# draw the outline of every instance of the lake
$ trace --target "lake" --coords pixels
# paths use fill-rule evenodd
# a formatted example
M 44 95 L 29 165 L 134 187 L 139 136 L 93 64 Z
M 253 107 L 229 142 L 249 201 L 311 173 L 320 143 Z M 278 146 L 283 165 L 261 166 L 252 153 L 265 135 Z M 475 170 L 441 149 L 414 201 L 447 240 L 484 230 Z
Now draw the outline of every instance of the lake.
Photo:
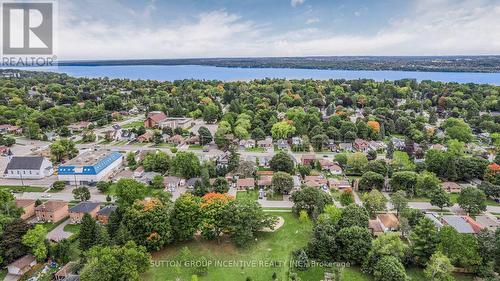
M 418 81 L 427 80 L 447 82 L 491 84 L 500 85 L 500 73 L 474 73 L 452 72 L 416 72 L 394 71 L 359 71 L 337 70 L 301 69 L 279 68 L 235 68 L 208 66 L 190 65 L 177 65 L 173 66 L 159 65 L 121 65 L 117 66 L 60 66 L 55 69 L 43 68 L 29 69 L 34 70 L 55 71 L 77 77 L 86 77 L 95 78 L 99 77 L 158 80 L 163 81 L 169 81 L 185 79 L 214 80 L 230 81 L 269 78 L 306 79 L 310 78 L 323 80 L 332 79 L 357 79 L 362 78 L 373 79 L 377 81 L 390 80 L 396 80 L 408 78 L 417 79 Z

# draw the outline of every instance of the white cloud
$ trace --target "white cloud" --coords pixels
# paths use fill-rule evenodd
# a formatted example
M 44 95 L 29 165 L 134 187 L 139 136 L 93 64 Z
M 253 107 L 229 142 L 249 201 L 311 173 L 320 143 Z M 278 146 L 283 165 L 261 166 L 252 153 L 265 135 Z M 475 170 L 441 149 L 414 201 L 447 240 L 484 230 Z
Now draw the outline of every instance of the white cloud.
M 304 3 L 306 1 L 304 0 L 291 0 L 290 4 L 291 4 L 292 7 L 296 7 Z
M 253 22 L 223 10 L 201 13 L 191 20 L 175 21 L 160 25 L 150 24 L 145 18 L 145 14 L 155 12 L 154 0 L 149 8 L 138 11 L 122 6 L 117 0 L 104 1 L 113 8 L 107 10 L 111 17 L 88 15 L 70 5 L 60 5 L 65 9 L 60 13 L 59 36 L 59 57 L 63 59 L 148 58 L 209 57 L 260 56 L 348 55 L 443 55 L 466 54 L 500 54 L 500 3 L 494 0 L 415 0 L 414 13 L 403 18 L 393 17 L 386 27 L 373 34 L 356 33 L 344 34 L 334 33 L 327 28 L 316 25 L 312 28 L 276 32 L 270 23 Z M 305 23 L 310 24 L 317 22 L 315 18 L 311 18 Z M 99 7 L 101 1 L 91 0 Z M 98 12 L 106 13 L 103 6 Z M 113 14 L 119 14 L 119 17 L 113 18 Z
M 309 24 L 314 24 L 320 22 L 320 19 L 318 18 L 309 18 L 308 20 L 307 18 L 306 24 L 311 25 Z

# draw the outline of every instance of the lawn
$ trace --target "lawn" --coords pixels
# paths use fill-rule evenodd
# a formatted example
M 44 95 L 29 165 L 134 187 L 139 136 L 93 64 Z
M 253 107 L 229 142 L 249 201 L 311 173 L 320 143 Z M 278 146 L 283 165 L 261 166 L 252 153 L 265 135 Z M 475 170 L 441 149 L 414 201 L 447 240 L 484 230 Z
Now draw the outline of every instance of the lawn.
M 1 271 L 0 269 L 0 280 L 4 280 L 4 279 L 7 274 L 7 270 L 2 269 Z
M 189 149 L 192 150 L 201 150 L 203 147 L 204 146 L 198 145 L 189 145 Z
M 123 125 L 122 128 L 132 128 L 139 127 L 144 125 L 144 121 L 138 120 L 139 121 L 134 121 Z
M 109 190 L 105 193 L 106 195 L 115 196 L 116 194 L 116 183 L 112 184 L 111 183 Z M 155 190 L 155 189 L 148 185 L 146 185 L 145 194 L 147 196 L 151 196 Z
M 248 152 L 255 152 L 264 153 L 266 150 L 264 148 L 260 147 L 253 147 L 251 148 L 245 148 L 245 151 Z
M 236 194 L 236 198 L 239 199 L 246 199 L 257 200 L 258 198 L 258 191 L 256 190 L 251 190 L 247 191 L 238 191 Z
M 43 192 L 47 189 L 46 188 L 34 186 L 17 186 L 5 185 L 1 185 L 0 188 L 2 189 L 6 189 L 13 192 Z
M 270 280 L 275 271 L 279 280 L 287 280 L 288 262 L 291 251 L 304 247 L 307 243 L 311 234 L 312 225 L 309 223 L 302 225 L 294 215 L 288 212 L 284 213 L 273 212 L 272 214 L 282 216 L 285 220 L 284 226 L 272 233 L 261 233 L 254 244 L 247 249 L 236 248 L 230 241 L 224 241 L 219 244 L 214 241 L 197 240 L 168 247 L 161 251 L 153 254 L 154 263 L 151 269 L 143 276 L 143 280 L 160 280 L 164 281 L 175 280 L 191 280 L 191 275 L 195 272 L 193 268 L 173 264 L 172 261 L 179 261 L 181 249 L 186 246 L 192 254 L 188 260 L 198 261 L 203 256 L 209 261 L 208 274 L 199 278 L 199 280 L 245 280 L 248 276 L 253 280 Z
M 70 232 L 74 234 L 78 233 L 80 230 L 80 224 L 68 224 L 64 227 L 64 231 Z
M 410 202 L 429 202 L 430 200 L 430 198 L 424 197 L 414 197 L 410 199 Z M 452 193 L 451 192 L 450 197 L 452 203 L 457 203 L 459 195 L 459 193 Z M 486 203 L 489 206 L 500 206 L 500 203 L 495 202 L 494 200 L 488 199 L 487 198 Z

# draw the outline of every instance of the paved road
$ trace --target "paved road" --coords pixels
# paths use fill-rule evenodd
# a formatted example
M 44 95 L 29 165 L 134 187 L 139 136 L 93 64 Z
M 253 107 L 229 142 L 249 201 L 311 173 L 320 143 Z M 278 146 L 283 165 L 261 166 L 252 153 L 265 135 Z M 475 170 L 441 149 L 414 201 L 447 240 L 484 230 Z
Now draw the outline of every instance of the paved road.
M 410 207 L 418 209 L 424 209 L 422 210 L 429 209 L 438 209 L 438 207 L 434 206 L 433 206 L 428 202 L 410 202 L 409 205 Z M 496 213 L 500 213 L 500 206 L 487 206 L 487 211 L 490 212 Z M 458 212 L 458 213 L 462 212 L 461 208 L 456 204 L 449 208 L 447 208 L 453 212 Z
M 57 242 L 61 241 L 62 239 L 66 239 L 70 237 L 73 234 L 70 232 L 64 231 L 64 227 L 69 224 L 70 220 L 68 219 L 65 220 L 65 221 L 60 224 L 55 228 L 48 233 L 47 234 L 46 238 L 49 240 L 51 240 Z

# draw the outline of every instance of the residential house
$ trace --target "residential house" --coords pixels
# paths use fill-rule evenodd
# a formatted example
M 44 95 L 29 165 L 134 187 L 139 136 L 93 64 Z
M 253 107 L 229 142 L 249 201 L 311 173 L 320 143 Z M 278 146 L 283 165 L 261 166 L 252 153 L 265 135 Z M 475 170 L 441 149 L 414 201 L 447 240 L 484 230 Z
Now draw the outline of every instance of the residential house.
M 448 225 L 454 228 L 457 232 L 462 233 L 476 234 L 480 232 L 481 228 L 482 227 L 470 217 L 469 216 L 449 215 L 446 215 L 442 216 L 441 221 L 444 225 Z
M 372 150 L 377 151 L 384 150 L 386 148 L 386 144 L 384 142 L 380 141 L 370 141 L 368 142 L 369 146 L 369 149 Z
M 371 231 L 373 235 L 378 236 L 383 234 L 384 233 L 393 231 L 397 231 L 399 227 L 399 221 L 397 217 L 392 213 L 385 213 L 381 214 L 377 214 L 376 218 L 372 220 L 371 218 L 369 221 L 369 228 Z
M 238 190 L 253 189 L 254 189 L 255 185 L 255 181 L 254 178 L 238 178 L 236 182 L 236 187 Z
M 167 117 L 164 112 L 160 111 L 153 111 L 149 113 L 148 114 L 146 119 L 144 122 L 144 126 L 147 128 L 154 128 L 159 127 L 160 123 L 167 119 Z
M 137 139 L 137 135 L 130 130 L 122 130 L 120 138 L 120 140 L 131 141 L 135 141 Z
M 500 223 L 499 219 L 494 216 L 489 214 L 484 214 L 486 215 L 480 215 L 475 217 L 475 221 L 482 227 L 480 228 L 486 228 L 492 231 L 496 231 L 496 229 L 500 227 Z
M 36 258 L 32 255 L 30 254 L 22 257 L 13 262 L 7 266 L 8 273 L 13 275 L 20 276 L 24 274 L 30 270 L 31 268 L 37 264 Z
M 151 172 L 144 172 L 140 178 L 137 180 L 145 184 L 150 185 L 152 182 L 155 176 L 160 175 L 161 175 L 160 173 L 149 171 Z
M 149 132 L 147 132 L 143 134 L 138 137 L 137 136 L 137 141 L 141 143 L 146 142 L 150 142 L 153 138 L 153 133 Z
M 14 179 L 41 179 L 49 176 L 53 174 L 54 170 L 51 162 L 47 159 L 43 157 L 37 156 L 15 156 L 10 159 L 4 172 L 4 177 Z
M 268 176 L 264 175 L 265 176 L 260 176 L 260 177 L 257 182 L 257 185 L 259 189 L 265 189 L 271 186 L 272 184 L 272 176 Z
M 354 141 L 354 148 L 358 151 L 364 152 L 368 152 L 370 149 L 370 145 L 368 141 L 361 139 L 360 140 L 359 138 Z
M 301 137 L 292 137 L 292 145 L 295 146 L 299 146 L 303 144 L 303 141 Z
M 326 145 L 327 149 L 331 151 L 332 151 L 332 152 L 337 150 L 337 146 L 334 140 L 332 139 L 328 139 Z
M 352 143 L 340 143 L 339 146 L 339 150 L 342 151 L 347 151 L 351 152 L 354 151 Z
M 140 178 L 144 175 L 145 171 L 143 166 L 141 166 L 137 167 L 134 171 L 134 178 Z
M 35 214 L 38 221 L 51 222 L 55 223 L 60 221 L 68 216 L 68 203 L 64 201 L 60 200 L 50 200 L 40 205 L 35 208 Z
M 305 154 L 307 155 L 302 155 L 301 159 L 302 165 L 310 165 L 314 164 L 315 160 L 316 160 L 316 156 L 313 154 Z
M 200 141 L 199 136 L 192 136 L 190 137 L 186 139 L 185 138 L 185 143 L 189 145 L 199 145 L 200 143 Z
M 393 143 L 393 146 L 395 150 L 404 150 L 405 148 L 405 141 L 401 139 L 397 138 L 392 138 L 391 142 Z
M 178 135 L 175 135 L 170 138 L 169 139 L 169 143 L 175 144 L 176 145 L 180 145 L 184 143 L 185 142 L 184 138 L 180 135 L 176 134 Z
M 348 188 L 352 188 L 352 186 L 350 182 L 346 179 L 337 179 L 333 178 L 335 179 L 329 179 L 328 182 L 330 188 L 333 188 L 339 190 L 343 190 Z
M 97 219 L 100 223 L 104 225 L 108 224 L 110 215 L 115 211 L 116 211 L 117 207 L 115 206 L 109 205 L 101 209 L 97 212 Z
M 172 176 L 168 176 L 164 178 L 164 184 L 167 189 L 172 190 L 173 190 L 184 184 L 184 180 L 178 177 Z
M 78 276 L 73 274 L 74 267 L 75 267 L 77 263 L 75 262 L 68 262 L 62 267 L 54 274 L 54 279 L 57 280 L 62 280 L 66 281 L 68 277 L 73 276 Z
M 24 220 L 26 220 L 31 217 L 35 215 L 35 204 L 36 200 L 28 199 L 16 199 L 15 202 L 17 207 L 21 208 L 23 209 L 23 213 L 20 218 Z
M 271 137 L 266 137 L 266 139 L 258 141 L 257 142 L 257 146 L 266 149 L 271 149 L 273 146 L 273 141 Z
M 328 188 L 328 180 L 321 175 L 317 175 L 317 176 L 312 175 L 310 176 L 305 176 L 304 179 L 304 185 L 308 187 L 316 187 L 326 189 Z
M 319 163 L 320 165 L 323 170 L 329 171 L 334 175 L 338 175 L 342 174 L 342 168 L 338 165 L 336 164 L 332 161 L 331 160 L 322 158 L 323 159 L 319 159 Z
M 455 182 L 443 182 L 441 185 L 444 190 L 450 193 L 459 193 L 461 191 L 461 187 Z
M 446 151 L 446 147 L 444 145 L 440 144 L 434 144 L 430 146 L 430 149 L 432 149 L 440 151 Z
M 203 180 L 199 177 L 193 177 L 195 178 L 191 178 L 187 180 L 186 181 L 186 187 L 190 189 L 194 189 L 196 182 L 200 182 Z
M 271 178 L 274 174 L 274 172 L 273 171 L 263 170 L 258 170 L 257 172 L 256 170 L 256 175 L 259 176 L 271 176 Z
M 276 142 L 276 144 L 277 148 L 281 150 L 285 150 L 289 149 L 288 141 L 284 139 L 278 139 Z
M 89 129 L 92 124 L 91 122 L 85 121 L 80 121 L 80 122 L 73 124 L 69 125 L 68 128 L 71 133 L 72 134 L 76 134 L 74 133 L 80 132 L 84 130 Z
M 239 143 L 240 148 L 243 149 L 254 148 L 255 146 L 255 142 L 256 144 L 255 140 L 251 139 L 247 139 L 249 140 L 240 140 Z
M 227 168 L 229 161 L 229 152 L 225 152 L 217 156 L 216 163 L 217 168 Z
M 85 201 L 87 202 L 81 202 L 69 209 L 70 223 L 72 224 L 76 224 L 81 223 L 82 219 L 85 214 L 89 214 L 92 218 L 96 218 L 97 214 L 100 209 L 100 203 Z
M 3 146 L 0 146 L 0 155 L 4 156 L 12 154 L 11 153 L 11 152 L 9 148 L 10 147 L 5 146 L 1 145 Z

